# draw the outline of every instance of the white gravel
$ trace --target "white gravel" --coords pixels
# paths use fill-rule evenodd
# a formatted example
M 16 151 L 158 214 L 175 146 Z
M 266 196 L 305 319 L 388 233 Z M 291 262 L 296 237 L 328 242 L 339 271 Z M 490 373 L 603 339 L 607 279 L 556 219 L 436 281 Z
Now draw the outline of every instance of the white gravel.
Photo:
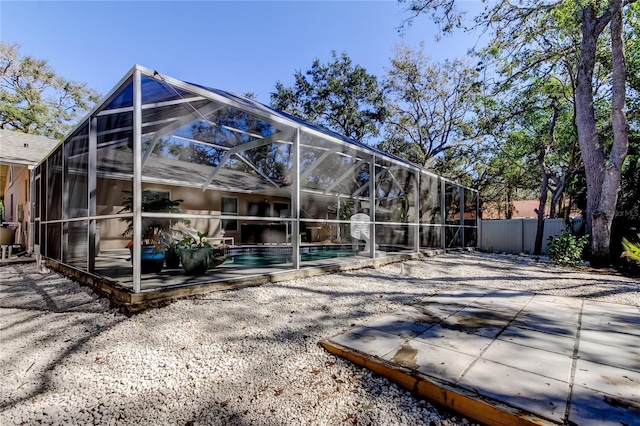
M 523 290 L 640 305 L 640 281 L 611 274 L 559 267 L 527 257 L 473 253 L 454 253 L 371 269 L 270 284 L 236 291 L 220 292 L 178 302 L 128 318 L 109 308 L 108 302 L 93 295 L 89 290 L 53 272 L 37 273 L 34 264 L 0 267 L 1 424 L 208 425 L 372 424 L 379 425 L 457 425 L 471 422 L 420 401 L 388 381 L 333 356 L 320 347 L 317 342 L 422 297 L 462 284 Z

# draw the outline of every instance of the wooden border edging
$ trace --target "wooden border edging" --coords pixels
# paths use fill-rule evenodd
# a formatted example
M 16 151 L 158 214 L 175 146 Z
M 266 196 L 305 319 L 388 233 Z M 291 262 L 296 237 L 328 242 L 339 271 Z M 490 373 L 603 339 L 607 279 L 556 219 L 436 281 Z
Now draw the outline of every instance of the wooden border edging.
M 417 396 L 461 414 L 485 425 L 498 426 L 556 426 L 560 423 L 554 422 L 490 398 L 484 397 L 461 387 L 457 387 L 450 383 L 391 363 L 376 356 L 372 356 L 350 349 L 326 339 L 319 342 L 323 347 L 332 354 L 348 360 L 357 365 L 368 369 L 410 391 Z
M 127 315 L 138 313 L 150 308 L 159 307 L 181 298 L 186 298 L 217 291 L 234 290 L 254 286 L 258 286 L 271 282 L 277 282 L 347 271 L 369 267 L 378 268 L 388 264 L 438 255 L 453 250 L 433 249 L 424 252 L 400 254 L 386 257 L 369 259 L 355 259 L 351 262 L 327 265 L 311 266 L 296 270 L 287 270 L 263 275 L 194 284 L 183 284 L 143 290 L 139 293 L 133 293 L 131 288 L 126 287 L 119 282 L 76 269 L 66 264 L 47 258 L 43 260 L 46 265 L 81 283 L 92 288 L 95 293 L 110 300 L 111 305 Z M 468 248 L 456 250 L 473 250 Z

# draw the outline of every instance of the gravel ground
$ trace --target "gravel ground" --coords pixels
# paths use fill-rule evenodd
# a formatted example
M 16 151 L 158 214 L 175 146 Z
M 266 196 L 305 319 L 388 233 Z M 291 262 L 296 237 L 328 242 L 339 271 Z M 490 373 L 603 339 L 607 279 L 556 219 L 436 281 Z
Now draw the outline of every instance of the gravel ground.
M 220 292 L 180 301 L 129 318 L 110 308 L 108 302 L 95 296 L 89 290 L 53 272 L 37 272 L 34 264 L 0 267 L 0 374 L 0 424 L 211 425 L 369 424 L 380 425 L 466 425 L 472 422 L 416 399 L 387 380 L 333 356 L 320 347 L 317 342 L 417 299 L 463 284 L 531 291 L 636 305 L 640 305 L 640 281 L 611 274 L 559 267 L 527 257 L 463 252 L 350 272 L 302 279 L 234 291 Z

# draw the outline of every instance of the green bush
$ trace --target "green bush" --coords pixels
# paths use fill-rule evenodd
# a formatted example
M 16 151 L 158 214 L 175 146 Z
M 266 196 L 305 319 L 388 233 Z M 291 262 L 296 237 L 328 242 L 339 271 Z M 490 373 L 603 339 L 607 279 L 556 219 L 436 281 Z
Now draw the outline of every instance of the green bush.
M 625 257 L 635 262 L 640 265 L 640 242 L 638 245 L 634 244 L 625 238 L 623 238 L 622 243 L 624 251 L 621 257 Z M 640 234 L 638 234 L 638 241 L 640 241 Z
M 588 234 L 578 238 L 567 231 L 563 231 L 558 238 L 549 237 L 549 256 L 559 265 L 569 265 L 574 266 L 579 264 L 583 261 L 582 257 L 583 251 L 588 241 Z

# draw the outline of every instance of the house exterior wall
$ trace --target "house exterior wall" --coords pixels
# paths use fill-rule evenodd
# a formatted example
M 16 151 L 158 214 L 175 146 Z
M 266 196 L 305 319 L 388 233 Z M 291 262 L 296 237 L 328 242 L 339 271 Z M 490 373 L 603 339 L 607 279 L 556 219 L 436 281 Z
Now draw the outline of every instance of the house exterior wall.
M 20 225 L 14 235 L 14 243 L 28 247 L 29 243 L 29 232 L 30 208 L 30 171 L 28 167 L 24 165 L 9 165 L 9 175 L 5 183 L 4 194 L 4 209 L 3 218 L 5 222 L 19 223 Z
M 178 208 L 186 215 L 221 215 L 221 201 L 222 197 L 238 198 L 238 216 L 251 216 L 249 210 L 249 203 L 268 203 L 270 207 L 270 215 L 264 219 L 268 221 L 275 221 L 274 210 L 274 203 L 290 204 L 289 198 L 268 196 L 257 194 L 247 194 L 224 191 L 208 190 L 204 192 L 200 189 L 150 183 L 144 183 L 142 189 L 161 192 L 168 192 L 170 200 L 183 200 Z M 99 191 L 97 203 L 99 214 L 107 215 L 120 213 L 123 208 L 122 199 L 127 196 L 128 182 L 110 179 L 99 179 L 99 185 L 110 189 Z M 100 230 L 100 250 L 108 250 L 122 248 L 126 246 L 130 239 L 121 236 L 127 227 L 126 221 L 100 220 L 97 225 Z M 242 231 L 243 225 L 248 225 L 252 221 L 239 219 L 236 231 L 221 231 L 221 219 L 203 218 L 190 218 L 188 226 L 196 229 L 215 239 L 223 237 L 232 238 L 239 243 L 242 239 Z

